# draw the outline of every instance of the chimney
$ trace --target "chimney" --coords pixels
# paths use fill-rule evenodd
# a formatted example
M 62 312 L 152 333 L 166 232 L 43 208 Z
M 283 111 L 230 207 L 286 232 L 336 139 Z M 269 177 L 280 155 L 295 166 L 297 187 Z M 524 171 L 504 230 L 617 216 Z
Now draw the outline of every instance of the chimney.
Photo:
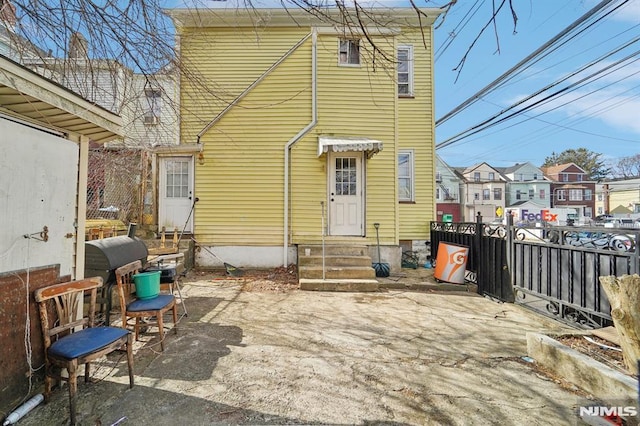
M 69 58 L 86 58 L 88 55 L 88 43 L 85 37 L 79 32 L 76 32 L 72 34 L 69 42 L 68 55 Z

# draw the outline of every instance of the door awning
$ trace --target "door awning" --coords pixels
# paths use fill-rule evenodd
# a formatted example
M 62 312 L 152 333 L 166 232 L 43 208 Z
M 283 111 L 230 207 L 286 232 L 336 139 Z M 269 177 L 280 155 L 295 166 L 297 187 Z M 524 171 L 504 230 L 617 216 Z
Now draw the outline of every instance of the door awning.
M 328 152 L 340 152 L 359 151 L 366 152 L 368 158 L 369 158 L 383 149 L 383 142 L 377 140 L 366 138 L 344 137 L 331 137 L 319 136 L 318 152 L 318 156 Z

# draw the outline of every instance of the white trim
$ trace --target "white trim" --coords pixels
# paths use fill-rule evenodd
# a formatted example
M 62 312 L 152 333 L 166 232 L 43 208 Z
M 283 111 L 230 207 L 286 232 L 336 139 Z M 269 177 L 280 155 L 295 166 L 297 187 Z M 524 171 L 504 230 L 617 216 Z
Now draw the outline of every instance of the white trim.
M 415 153 L 413 149 L 398 150 L 398 157 L 401 155 L 409 155 L 409 168 L 411 187 L 411 192 L 410 199 L 402 198 L 400 197 L 399 184 L 400 174 L 398 170 L 398 201 L 407 202 L 415 202 Z M 398 160 L 398 168 L 399 170 L 399 158 Z M 404 175 L 402 178 L 406 178 Z
M 405 97 L 414 96 L 414 51 L 412 45 L 400 45 L 397 47 L 397 51 L 404 50 L 408 50 L 408 72 L 408 83 L 401 83 L 404 84 L 408 84 L 408 93 L 400 93 L 398 90 L 398 97 Z M 398 77 L 399 71 L 398 67 L 396 67 L 396 73 L 397 83 L 398 87 L 401 84 Z M 397 60 L 399 66 L 399 54 L 397 54 Z

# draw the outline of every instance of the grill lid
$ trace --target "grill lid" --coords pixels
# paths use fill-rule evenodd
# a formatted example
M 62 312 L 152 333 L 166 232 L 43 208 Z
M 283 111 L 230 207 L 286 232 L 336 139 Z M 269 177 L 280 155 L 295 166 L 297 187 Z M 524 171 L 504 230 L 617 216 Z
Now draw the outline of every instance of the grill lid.
M 148 254 L 148 250 L 143 241 L 135 237 L 123 236 L 116 236 L 97 240 L 85 241 L 85 276 L 101 276 L 106 283 L 115 282 L 115 269 L 133 261 L 140 260 L 144 266 L 146 262 Z

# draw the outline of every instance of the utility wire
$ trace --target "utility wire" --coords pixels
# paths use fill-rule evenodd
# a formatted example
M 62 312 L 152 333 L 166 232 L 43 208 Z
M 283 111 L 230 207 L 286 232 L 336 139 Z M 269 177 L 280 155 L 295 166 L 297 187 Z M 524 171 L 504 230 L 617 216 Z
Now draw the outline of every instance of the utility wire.
M 602 10 L 615 0 L 603 0 L 594 7 L 571 24 L 555 36 L 504 73 L 491 83 L 476 93 L 439 119 L 435 122 L 436 127 L 445 122 L 492 90 L 496 88 L 526 64 L 540 55 L 578 27 Z M 630 0 L 624 0 L 616 9 L 628 2 Z
M 631 54 L 579 80 L 557 91 L 502 118 L 498 119 L 503 114 L 522 104 L 545 91 L 556 86 L 561 82 L 565 81 L 583 71 L 589 67 L 593 66 L 593 62 L 570 74 L 564 77 L 560 80 L 539 90 L 515 103 L 480 123 L 473 126 L 451 137 L 440 143 L 436 143 L 436 148 L 442 148 L 450 145 L 462 139 L 477 133 L 489 127 L 503 122 L 523 112 L 547 103 L 558 96 L 569 90 L 583 85 L 598 76 L 616 66 L 630 59 L 639 55 L 640 51 L 636 51 Z M 604 56 L 609 56 L 638 41 L 640 37 Z

